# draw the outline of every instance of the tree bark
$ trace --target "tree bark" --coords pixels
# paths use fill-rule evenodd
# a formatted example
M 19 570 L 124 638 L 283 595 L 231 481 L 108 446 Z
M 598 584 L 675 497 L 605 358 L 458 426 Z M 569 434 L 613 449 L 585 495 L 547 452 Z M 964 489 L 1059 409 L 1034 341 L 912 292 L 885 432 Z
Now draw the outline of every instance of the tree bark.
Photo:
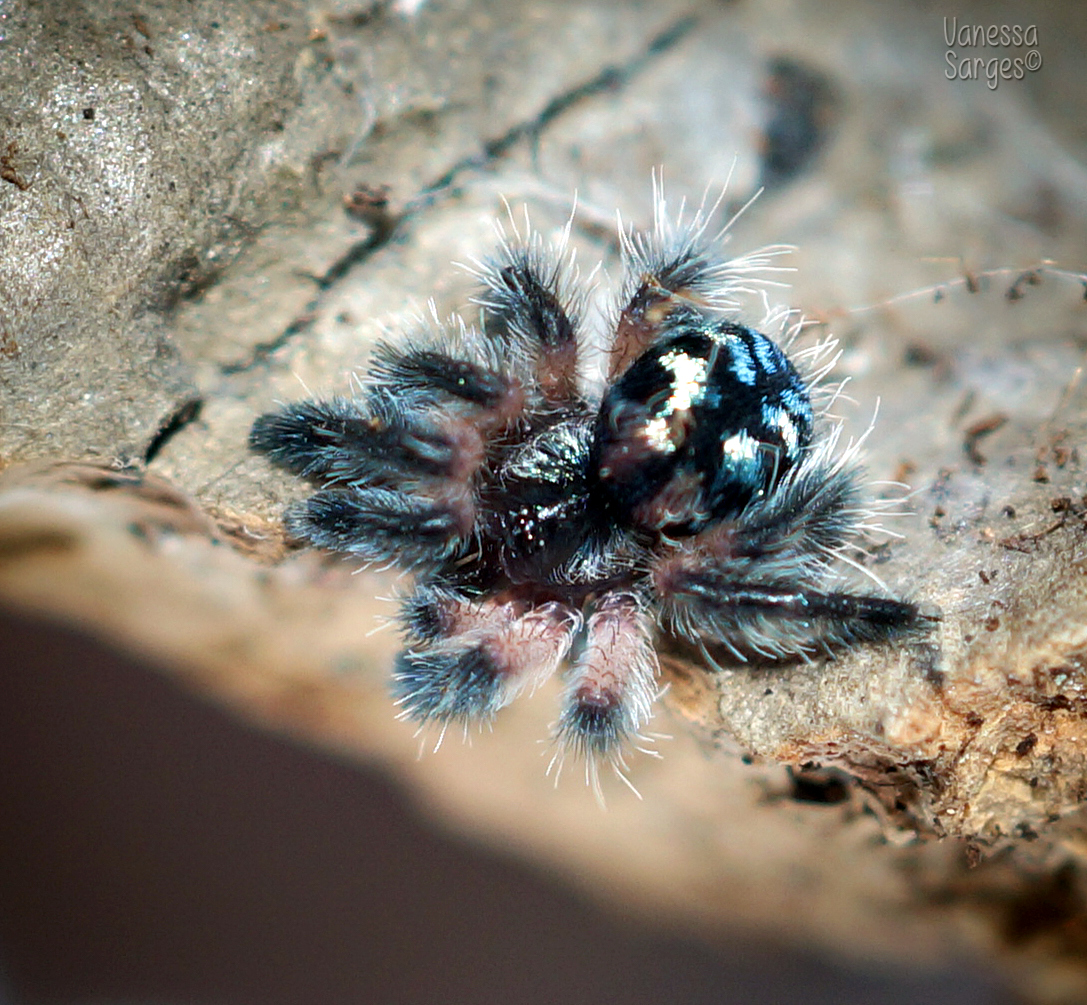
M 1039 30 L 1045 69 L 1024 81 L 947 80 L 939 26 L 854 0 L 835 24 L 787 5 L 545 3 L 511 10 L 501 3 L 308 5 L 283 2 L 146 6 L 139 16 L 88 3 L 77 20 L 16 6 L 8 20 L 8 56 L 34 72 L 0 76 L 0 379 L 0 596 L 8 604 L 77 622 L 172 667 L 180 679 L 258 722 L 387 766 L 437 818 L 484 841 L 514 847 L 614 903 L 705 932 L 766 931 L 844 955 L 934 962 L 958 952 L 991 958 L 1035 1001 L 1080 1001 L 1087 986 L 1087 816 L 1087 501 L 1080 448 L 1085 426 L 1083 281 L 1087 179 L 1074 112 L 1084 104 L 1083 12 L 1075 5 L 1051 5 Z M 420 758 L 412 726 L 397 721 L 384 685 L 396 632 L 377 632 L 396 581 L 287 546 L 278 515 L 304 489 L 246 451 L 251 420 L 278 401 L 348 391 L 373 341 L 434 299 L 441 315 L 466 307 L 472 280 L 448 264 L 488 254 L 505 199 L 547 236 L 570 216 L 583 273 L 602 261 L 601 286 L 619 275 L 613 212 L 644 226 L 651 220 L 650 173 L 662 163 L 670 200 L 697 199 L 732 174 L 729 203 L 743 204 L 763 180 L 769 189 L 730 229 L 736 253 L 783 240 L 797 245 L 791 289 L 770 292 L 840 338 L 846 430 L 858 437 L 880 411 L 866 445 L 870 477 L 914 487 L 867 567 L 893 588 L 942 612 L 931 637 L 786 667 L 713 669 L 676 644 L 663 653 L 662 759 L 634 756 L 630 775 L 642 798 L 609 784 L 604 814 L 576 777 L 552 785 L 540 747 L 555 709 L 553 688 L 504 710 L 493 731 Z M 795 151 L 781 135 L 798 121 L 812 132 Z M 817 96 L 813 106 L 791 104 L 790 85 Z

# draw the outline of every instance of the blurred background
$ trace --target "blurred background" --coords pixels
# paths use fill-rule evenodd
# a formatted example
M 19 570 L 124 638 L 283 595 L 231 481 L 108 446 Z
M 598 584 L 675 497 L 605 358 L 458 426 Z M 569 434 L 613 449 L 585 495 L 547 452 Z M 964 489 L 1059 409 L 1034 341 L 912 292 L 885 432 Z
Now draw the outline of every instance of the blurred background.
M 23 1005 L 122 1003 L 254 1005 L 424 1005 L 438 1001 L 465 1003 L 681 1005 L 833 1005 L 994 1005 L 1011 1001 L 979 968 L 913 969 L 900 962 L 851 966 L 768 941 L 706 941 L 645 926 L 589 903 L 554 876 L 432 830 L 393 783 L 372 771 L 271 736 L 184 692 L 169 678 L 71 629 L 6 613 L 0 620 L 0 701 L 4 724 L 0 739 L 0 953 L 6 978 L 6 1001 Z

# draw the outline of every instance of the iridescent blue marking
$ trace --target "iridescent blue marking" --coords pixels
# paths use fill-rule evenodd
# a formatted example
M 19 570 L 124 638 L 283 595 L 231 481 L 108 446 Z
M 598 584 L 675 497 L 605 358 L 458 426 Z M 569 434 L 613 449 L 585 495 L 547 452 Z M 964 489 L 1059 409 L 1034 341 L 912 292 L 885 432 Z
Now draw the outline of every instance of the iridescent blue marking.
M 770 429 L 779 430 L 781 423 L 782 410 L 776 405 L 764 402 L 761 409 L 763 425 Z
M 774 374 L 781 370 L 783 360 L 779 349 L 769 340 L 757 333 L 752 333 L 752 338 L 755 355 L 759 363 L 767 374 Z
M 810 403 L 807 397 L 800 392 L 796 387 L 786 387 L 780 391 L 780 400 L 787 411 L 791 414 L 810 418 Z
M 727 338 L 727 345 L 731 354 L 731 370 L 736 379 L 741 383 L 750 387 L 755 386 L 758 378 L 758 374 L 748 346 L 738 336 L 730 334 Z

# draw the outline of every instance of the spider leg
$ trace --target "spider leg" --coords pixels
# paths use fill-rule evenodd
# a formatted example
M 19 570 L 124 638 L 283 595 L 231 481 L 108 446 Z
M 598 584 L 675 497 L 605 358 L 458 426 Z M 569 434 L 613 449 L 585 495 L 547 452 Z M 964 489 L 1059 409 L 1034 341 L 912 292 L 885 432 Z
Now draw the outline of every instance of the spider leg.
M 664 623 L 678 635 L 700 643 L 716 644 L 734 656 L 779 659 L 862 642 L 882 641 L 918 628 L 934 619 L 916 604 L 898 599 L 833 590 L 828 586 L 836 578 L 832 567 L 840 552 L 852 545 L 863 515 L 856 471 L 848 455 L 831 461 L 828 447 L 812 452 L 767 499 L 749 507 L 738 520 L 717 524 L 656 559 L 649 576 L 661 604 Z
M 652 272 L 642 272 L 632 294 L 621 309 L 615 329 L 615 337 L 609 353 L 608 370 L 608 381 L 614 381 L 623 375 L 633 361 L 641 356 L 657 338 L 664 327 L 668 317 L 682 302 L 681 294 L 665 285 L 669 280 L 667 274 L 663 277 Z
M 731 560 L 739 558 L 757 561 L 773 575 L 800 575 L 808 580 L 822 576 L 830 562 L 857 537 L 858 528 L 870 512 L 864 504 L 855 452 L 847 451 L 837 457 L 832 456 L 838 437 L 831 437 L 809 452 L 766 497 L 755 501 L 746 508 L 740 521 L 721 524 L 698 535 L 692 543 L 712 555 Z
M 722 259 L 710 249 L 705 239 L 706 220 L 700 213 L 685 227 L 676 232 L 663 215 L 663 199 L 659 198 L 655 208 L 656 226 L 652 233 L 621 231 L 621 247 L 624 266 L 629 278 L 616 325 L 616 333 L 609 360 L 609 380 L 615 380 L 623 374 L 631 363 L 648 349 L 665 326 L 669 313 L 686 302 L 709 306 L 707 296 L 721 281 Z
M 772 261 L 790 249 L 775 245 L 745 256 L 726 258 L 719 250 L 725 230 L 709 233 L 709 224 L 723 200 L 724 192 L 709 206 L 706 200 L 689 214 L 682 203 L 675 217 L 669 215 L 662 185 L 658 179 L 654 185 L 654 225 L 651 231 L 620 229 L 621 252 L 627 279 L 615 328 L 616 334 L 609 363 L 609 380 L 615 380 L 654 342 L 671 312 L 679 306 L 692 304 L 712 310 L 738 307 L 734 294 L 772 282 L 757 275 L 780 270 Z
M 918 625 L 924 618 L 916 604 L 882 597 L 783 586 L 731 579 L 723 569 L 674 577 L 671 586 L 672 621 L 681 634 L 692 639 L 718 645 L 740 658 L 759 657 L 770 660 L 809 654 L 821 647 L 830 649 L 856 643 L 882 641 Z
M 578 384 L 579 349 L 577 305 L 566 290 L 570 273 L 574 271 L 568 257 L 562 251 L 550 252 L 534 237 L 522 245 L 504 244 L 499 257 L 483 263 L 476 272 L 483 288 L 474 300 L 483 310 L 485 333 L 513 354 L 518 368 L 526 373 L 528 382 L 540 396 L 545 407 L 581 402 Z
M 463 484 L 473 475 L 483 459 L 482 437 L 476 423 L 466 416 L 438 416 L 435 411 L 407 410 L 388 394 L 374 390 L 364 400 L 350 401 L 342 398 L 296 403 L 257 418 L 249 438 L 250 448 L 267 455 L 272 462 L 302 476 L 328 484 L 353 486 L 414 483 L 427 479 L 448 479 Z
M 356 446 L 368 443 L 372 434 L 369 417 L 353 402 L 340 397 L 325 401 L 303 401 L 284 406 L 278 411 L 261 415 L 254 423 L 249 435 L 249 447 L 254 451 L 265 454 L 273 463 L 303 477 L 320 479 L 343 465 L 361 450 Z
M 393 676 L 393 691 L 404 717 L 420 722 L 485 721 L 525 690 L 533 690 L 554 672 L 568 652 L 581 620 L 576 611 L 554 602 L 528 608 L 523 603 L 486 598 L 475 599 L 451 589 L 423 585 L 405 605 L 403 618 L 411 644 L 397 658 Z
M 654 649 L 650 623 L 644 612 L 644 603 L 631 594 L 617 591 L 603 595 L 588 621 L 584 646 L 567 679 L 562 711 L 554 734 L 561 744 L 590 759 L 601 757 L 617 759 L 626 740 L 639 737 L 641 728 L 649 721 L 656 688 L 658 665 Z
M 436 500 L 380 488 L 340 489 L 334 488 L 320 491 L 286 511 L 286 525 L 291 536 L 326 550 L 358 556 L 367 563 L 388 563 L 407 569 L 439 565 L 456 554 L 471 531 L 474 510 L 469 499 L 450 494 L 446 499 Z
M 367 384 L 372 394 L 379 391 L 392 398 L 424 406 L 442 406 L 468 417 L 483 430 L 504 428 L 525 408 L 524 391 L 520 382 L 509 376 L 500 360 L 494 358 L 476 332 L 466 330 L 460 333 L 462 341 L 468 342 L 462 355 L 453 355 L 424 343 L 410 344 L 403 348 L 382 341 L 375 347 L 367 377 Z
M 325 549 L 359 556 L 368 562 L 394 562 L 405 569 L 438 564 L 455 554 L 473 530 L 476 508 L 473 479 L 484 458 L 483 436 L 468 417 L 452 416 L 439 421 L 436 413 L 406 410 L 376 391 L 364 401 L 304 402 L 258 418 L 251 432 L 250 445 L 282 466 L 324 483 L 328 487 L 288 510 L 286 521 L 289 532 L 296 538 Z

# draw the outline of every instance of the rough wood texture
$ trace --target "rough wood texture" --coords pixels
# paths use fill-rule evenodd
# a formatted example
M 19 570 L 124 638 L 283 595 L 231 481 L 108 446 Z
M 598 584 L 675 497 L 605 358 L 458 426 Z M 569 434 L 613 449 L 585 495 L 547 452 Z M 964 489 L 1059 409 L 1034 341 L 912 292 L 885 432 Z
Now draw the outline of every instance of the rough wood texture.
M 1042 260 L 1086 268 L 1082 12 L 1076 5 L 1051 5 L 1038 23 L 1043 70 L 997 87 L 944 79 L 943 10 L 906 16 L 856 1 L 833 18 L 793 5 L 546 3 L 514 8 L 485 3 L 144 5 L 138 15 L 86 4 L 77 23 L 55 5 L 11 9 L 3 55 L 27 70 L 0 76 L 0 453 L 0 594 L 6 602 L 75 620 L 175 667 L 181 680 L 271 726 L 390 766 L 447 823 L 534 857 L 614 902 L 702 932 L 765 931 L 841 953 L 922 962 L 950 954 L 985 953 L 1037 1001 L 1078 1001 L 1087 993 L 1087 819 L 1080 807 L 1087 787 L 1087 489 L 1080 452 L 1085 424 L 1083 285 Z M 397 639 L 375 629 L 396 583 L 284 547 L 276 515 L 298 487 L 244 450 L 251 418 L 277 400 L 346 389 L 373 338 L 434 298 L 442 314 L 463 304 L 471 281 L 448 264 L 487 253 L 504 198 L 527 205 L 544 233 L 564 223 L 577 189 L 575 240 L 583 259 L 617 275 L 611 214 L 648 221 L 650 169 L 663 164 L 671 194 L 696 198 L 729 175 L 741 200 L 757 186 L 769 59 L 797 60 L 822 80 L 825 145 L 807 171 L 768 192 L 732 229 L 737 250 L 784 240 L 797 245 L 793 289 L 779 294 L 841 338 L 850 430 L 863 433 L 879 398 L 880 416 L 868 443 L 872 478 L 907 480 L 916 488 L 874 570 L 890 584 L 942 609 L 945 618 L 929 643 L 792 668 L 710 674 L 677 652 L 667 658 L 663 758 L 633 761 L 640 802 L 616 784 L 603 814 L 574 777 L 553 788 L 542 772 L 552 692 L 507 709 L 493 732 L 417 760 L 418 740 L 392 717 L 383 678 Z M 976 19 L 1015 21 L 986 7 Z

